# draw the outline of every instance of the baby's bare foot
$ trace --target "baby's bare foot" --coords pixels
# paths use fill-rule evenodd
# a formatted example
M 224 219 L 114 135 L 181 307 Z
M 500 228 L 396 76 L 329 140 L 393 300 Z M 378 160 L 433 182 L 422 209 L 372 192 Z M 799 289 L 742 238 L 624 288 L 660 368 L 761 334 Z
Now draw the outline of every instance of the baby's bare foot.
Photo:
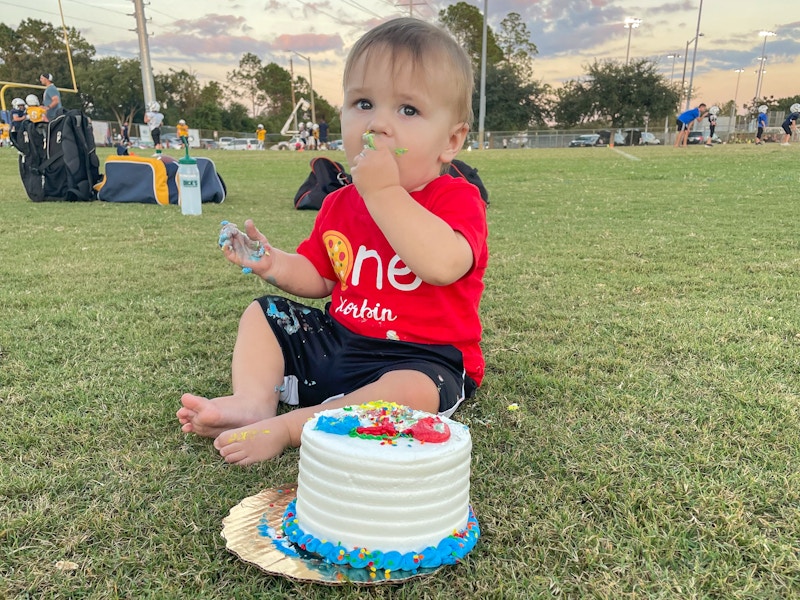
M 182 407 L 176 412 L 182 431 L 206 437 L 215 438 L 224 431 L 244 426 L 274 417 L 276 413 L 276 405 L 266 399 L 257 397 L 225 396 L 210 399 L 186 393 L 181 398 Z
M 243 466 L 270 459 L 280 455 L 290 443 L 290 437 L 288 429 L 278 416 L 277 418 L 268 419 L 243 427 L 222 432 L 214 441 L 214 445 L 226 462 Z
M 215 437 L 231 426 L 213 400 L 190 394 L 184 394 L 181 398 L 182 407 L 177 411 L 176 415 L 182 426 L 182 432 L 191 433 L 204 437 Z

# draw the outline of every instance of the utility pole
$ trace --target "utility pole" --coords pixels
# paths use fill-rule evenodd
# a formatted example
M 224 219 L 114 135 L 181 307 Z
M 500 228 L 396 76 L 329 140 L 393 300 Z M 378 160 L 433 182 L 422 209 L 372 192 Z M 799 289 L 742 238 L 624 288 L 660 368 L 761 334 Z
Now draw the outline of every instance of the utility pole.
M 144 4 L 143 0 L 132 0 L 134 4 L 136 23 L 137 25 L 136 30 L 138 37 L 142 81 L 143 85 L 143 92 L 145 107 L 148 107 L 156 98 L 153 73 L 150 58 L 148 35 L 146 27 L 146 19 L 144 11 Z
M 416 3 L 412 0 L 408 0 L 408 4 L 407 4 L 409 11 L 408 17 L 413 17 L 413 6 L 422 6 L 428 4 L 425 2 L 416 2 Z M 407 5 L 405 4 L 399 4 L 399 6 L 403 7 Z
M 700 0 L 698 15 L 696 34 L 694 41 L 694 45 L 692 65 L 689 82 L 689 86 L 687 91 L 686 106 L 685 110 L 689 110 L 693 89 L 693 81 L 695 69 L 697 50 L 699 39 L 701 35 L 700 31 L 703 1 L 704 0 Z

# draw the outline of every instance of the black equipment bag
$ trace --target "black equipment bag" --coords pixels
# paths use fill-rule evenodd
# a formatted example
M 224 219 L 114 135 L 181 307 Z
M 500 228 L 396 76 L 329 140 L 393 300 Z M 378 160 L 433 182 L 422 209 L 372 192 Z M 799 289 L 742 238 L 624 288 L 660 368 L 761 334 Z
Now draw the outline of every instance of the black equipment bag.
M 67 110 L 50 122 L 44 123 L 35 123 L 26 120 L 19 125 L 14 144 L 20 152 L 19 163 L 20 175 L 27 194 L 32 201 L 89 201 L 95 199 L 94 185 L 100 180 L 99 167 L 91 125 L 85 114 L 79 110 Z
M 351 176 L 346 172 L 341 164 L 324 157 L 317 157 L 311 160 L 311 172 L 296 194 L 294 200 L 295 209 L 319 210 L 326 196 L 330 193 L 352 182 Z M 478 174 L 478 170 L 462 161 L 456 159 L 451 162 L 447 172 L 450 176 L 463 178 L 477 187 L 481 197 L 485 203 L 489 206 L 489 193 Z
M 348 185 L 352 181 L 350 175 L 346 173 L 342 164 L 325 157 L 314 157 L 310 163 L 311 171 L 304 183 L 299 188 L 294 198 L 294 208 L 300 210 L 319 210 L 326 196 L 330 193 Z
M 484 202 L 489 206 L 489 194 L 481 179 L 478 175 L 478 169 L 471 166 L 460 160 L 456 159 L 451 162 L 447 173 L 454 177 L 461 177 L 477 187 Z

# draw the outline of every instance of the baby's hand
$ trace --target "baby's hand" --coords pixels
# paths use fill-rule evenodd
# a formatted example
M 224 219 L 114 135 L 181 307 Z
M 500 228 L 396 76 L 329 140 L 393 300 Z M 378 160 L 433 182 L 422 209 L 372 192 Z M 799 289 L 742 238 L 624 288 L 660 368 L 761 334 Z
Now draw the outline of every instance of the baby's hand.
M 353 182 L 361 195 L 365 198 L 383 189 L 400 185 L 400 175 L 396 156 L 398 153 L 390 148 L 384 138 L 368 131 L 362 136 L 364 147 L 361 153 L 356 156 L 351 165 L 351 173 Z
M 244 274 L 252 273 L 253 268 L 246 263 L 255 263 L 260 261 L 263 256 L 271 256 L 265 244 L 267 239 L 253 226 L 252 221 L 247 220 L 246 225 L 250 227 L 256 236 L 264 240 L 253 239 L 235 225 L 227 221 L 222 221 L 222 227 L 219 237 L 218 244 L 230 261 L 241 266 Z

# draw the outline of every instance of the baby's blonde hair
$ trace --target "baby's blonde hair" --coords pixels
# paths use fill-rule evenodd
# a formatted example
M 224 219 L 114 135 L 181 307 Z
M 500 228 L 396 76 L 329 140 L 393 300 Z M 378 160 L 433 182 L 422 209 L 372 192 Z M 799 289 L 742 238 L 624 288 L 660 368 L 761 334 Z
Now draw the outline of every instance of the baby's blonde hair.
M 447 86 L 452 80 L 454 87 L 451 91 L 456 100 L 453 111 L 459 121 L 463 121 L 469 126 L 473 122 L 472 97 L 474 82 L 471 61 L 465 52 L 448 32 L 436 26 L 414 18 L 398 18 L 386 22 L 369 31 L 357 41 L 351 50 L 345 64 L 343 81 L 347 83 L 353 67 L 362 57 L 367 61 L 373 52 L 378 53 L 385 51 L 390 52 L 393 69 L 397 68 L 397 63 L 408 56 L 411 60 L 413 68 L 425 68 L 427 60 L 438 60 L 437 66 L 450 74 L 450 81 L 445 78 L 437 79 L 436 85 Z

